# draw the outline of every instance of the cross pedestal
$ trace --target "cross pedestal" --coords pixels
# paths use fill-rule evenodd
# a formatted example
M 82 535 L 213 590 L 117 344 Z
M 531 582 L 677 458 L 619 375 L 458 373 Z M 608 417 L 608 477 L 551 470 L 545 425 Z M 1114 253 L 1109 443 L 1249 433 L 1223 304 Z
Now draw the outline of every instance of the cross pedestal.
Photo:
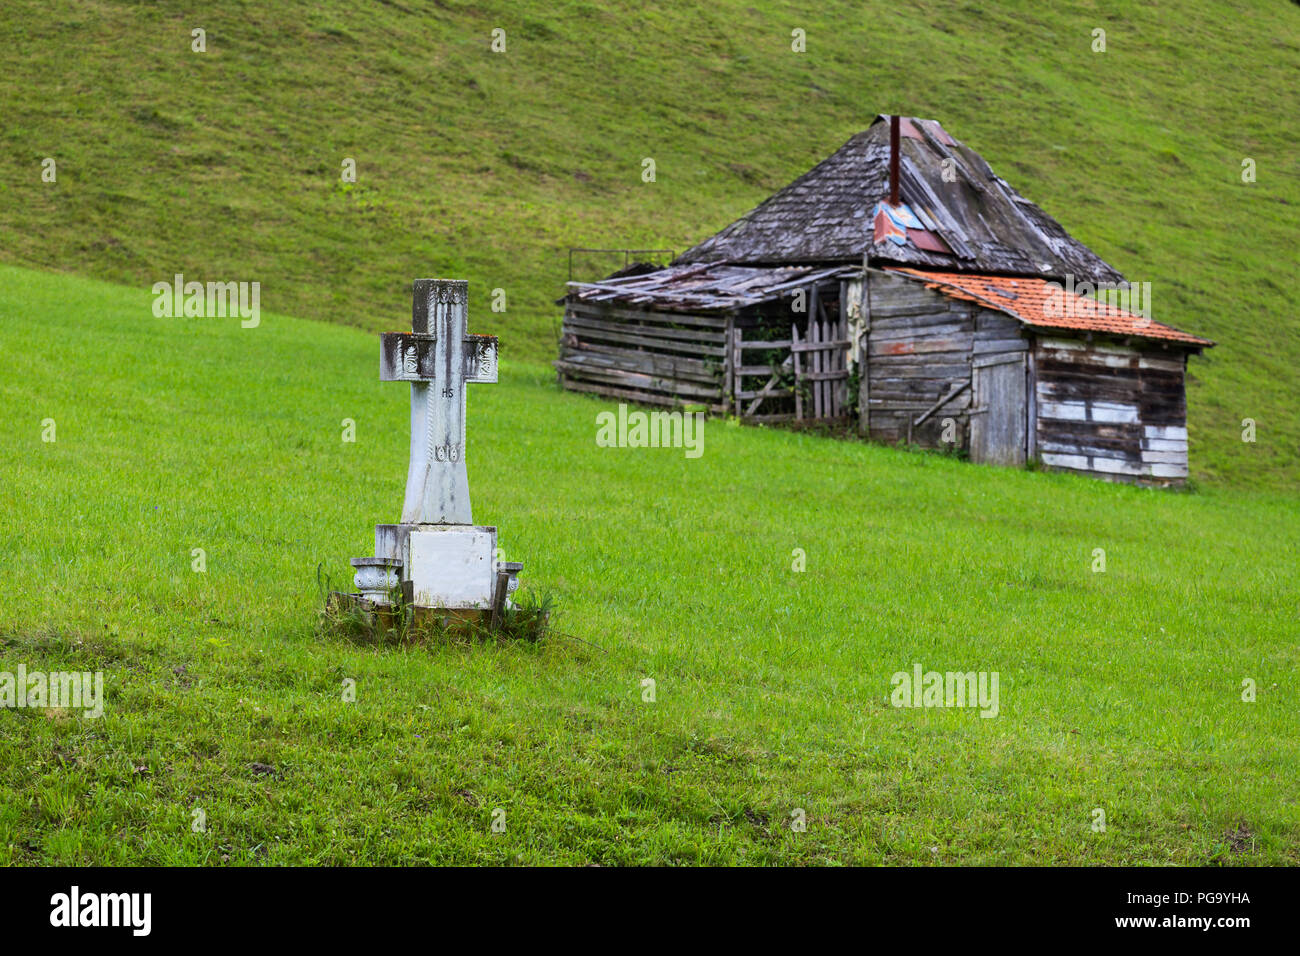
M 355 559 L 357 587 L 375 604 L 379 586 L 391 572 L 408 589 L 414 606 L 451 609 L 490 608 L 498 595 L 496 557 L 496 528 L 473 525 L 466 466 L 465 392 L 467 384 L 497 382 L 499 342 L 495 336 L 467 334 L 467 281 L 423 279 L 414 281 L 412 332 L 390 332 L 381 334 L 380 380 L 411 383 L 410 458 L 400 524 L 376 526 L 376 558 Z M 518 567 L 511 564 L 509 592 L 515 590 Z

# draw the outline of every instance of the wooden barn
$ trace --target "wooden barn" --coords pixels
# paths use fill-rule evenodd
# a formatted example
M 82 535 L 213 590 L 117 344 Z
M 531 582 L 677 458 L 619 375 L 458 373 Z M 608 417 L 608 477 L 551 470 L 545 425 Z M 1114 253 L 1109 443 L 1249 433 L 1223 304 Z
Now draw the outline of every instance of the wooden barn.
M 1188 357 L 1215 343 L 1150 319 L 1149 285 L 1131 284 L 993 172 L 987 163 L 932 120 L 882 116 L 823 162 L 725 229 L 689 250 L 664 269 L 634 265 L 598 282 L 569 283 L 557 370 L 565 387 L 648 404 L 701 406 L 760 422 L 852 421 L 870 439 L 965 450 L 973 461 L 1014 466 L 1033 459 L 1047 467 L 1152 484 L 1180 484 L 1188 474 L 1184 377 Z

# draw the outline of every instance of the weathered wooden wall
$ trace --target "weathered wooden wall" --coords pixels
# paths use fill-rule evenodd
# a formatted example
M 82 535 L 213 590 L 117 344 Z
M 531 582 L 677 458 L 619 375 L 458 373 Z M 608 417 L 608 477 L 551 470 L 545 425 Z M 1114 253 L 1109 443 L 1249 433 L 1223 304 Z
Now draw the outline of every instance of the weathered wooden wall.
M 970 355 L 975 325 L 970 304 L 950 299 L 916 282 L 883 273 L 869 273 L 866 345 L 867 407 L 870 438 L 887 442 L 912 441 L 925 447 L 939 447 L 943 418 L 956 418 L 960 440 L 964 445 L 968 422 L 969 386 L 920 426 L 909 429 L 909 424 L 956 386 L 970 381 Z
M 1036 338 L 1011 316 L 926 289 L 923 284 L 872 271 L 868 281 L 866 386 L 870 438 L 888 442 L 909 441 L 925 447 L 943 447 L 944 419 L 956 419 L 958 442 L 968 447 L 975 391 L 972 368 L 1022 353 L 1027 383 L 1024 409 L 979 409 L 979 415 L 1022 415 L 1028 433 L 1024 457 L 1038 457 L 1048 467 L 1079 471 L 1111 479 L 1176 484 L 1188 477 L 1184 380 L 1185 355 L 1180 349 L 1087 342 L 1084 338 L 1058 337 Z M 934 404 L 963 384 L 967 386 L 918 425 L 914 423 Z
M 1036 441 L 1041 461 L 1050 467 L 1090 473 L 1113 479 L 1177 484 L 1188 477 L 1184 355 L 1180 350 L 1092 343 L 1072 338 L 1042 338 L 1035 347 L 1037 419 Z
M 577 301 L 570 297 L 566 304 L 559 359 L 554 363 L 564 388 L 642 403 L 667 406 L 701 404 L 718 413 L 725 412 L 729 385 L 725 378 L 730 322 L 724 317 L 665 313 Z
M 718 413 L 732 412 L 748 420 L 770 422 L 839 418 L 847 413 L 848 343 L 839 307 L 841 284 L 838 280 L 810 285 L 803 290 L 802 307 L 795 311 L 790 294 L 729 311 L 687 314 L 567 297 L 559 358 L 554 364 L 564 388 L 637 402 L 667 406 L 701 404 Z
M 908 441 L 926 447 L 970 448 L 972 413 L 979 416 L 988 436 L 1025 435 L 1023 450 L 989 458 L 1011 464 L 1036 456 L 1047 466 L 1122 480 L 1179 484 L 1188 474 L 1183 350 L 1156 346 L 1111 344 L 1064 336 L 1038 337 L 1009 315 L 926 288 L 922 283 L 872 269 L 860 308 L 840 309 L 848 283 L 820 290 L 808 309 L 830 328 L 848 328 L 850 342 L 842 342 L 846 359 L 862 335 L 862 377 L 870 438 L 887 442 Z M 640 403 L 672 406 L 700 404 L 715 412 L 773 421 L 841 415 L 843 404 L 831 398 L 832 381 L 848 375 L 843 363 L 796 367 L 816 391 L 807 396 L 792 382 L 797 350 L 806 348 L 807 319 L 791 341 L 789 303 L 779 299 L 727 313 L 681 314 L 570 298 L 566 302 L 560 357 L 555 364 L 564 387 Z M 1025 389 L 977 389 L 976 368 L 997 366 L 1005 386 L 1008 364 L 1023 370 Z M 999 395 L 1013 395 L 1015 407 L 987 407 Z
M 869 276 L 868 300 L 867 365 L 869 437 L 888 442 L 905 441 L 909 440 L 924 447 L 943 447 L 944 419 L 955 419 L 958 448 L 966 446 L 972 397 L 972 363 L 977 357 L 1024 351 L 1029 347 L 1019 322 L 1004 314 L 951 298 L 911 280 L 873 271 Z M 914 422 L 955 390 L 955 394 L 919 425 Z

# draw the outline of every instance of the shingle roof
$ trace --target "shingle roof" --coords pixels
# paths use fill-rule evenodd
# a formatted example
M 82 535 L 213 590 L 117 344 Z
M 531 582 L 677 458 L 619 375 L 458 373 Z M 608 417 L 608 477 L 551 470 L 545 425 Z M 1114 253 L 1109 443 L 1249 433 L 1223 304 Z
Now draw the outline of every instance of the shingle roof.
M 868 252 L 873 261 L 965 271 L 999 272 L 1094 281 L 1121 281 L 1121 274 L 1067 234 L 1057 222 L 1003 181 L 975 151 L 952 138 L 937 121 L 905 117 L 900 122 L 900 198 L 905 205 L 900 219 L 914 221 L 917 228 L 887 222 L 889 125 L 881 115 L 868 129 L 853 136 L 838 151 L 717 234 L 683 253 L 676 261 L 681 264 L 725 260 L 756 264 L 858 261 Z
M 654 309 L 705 312 L 740 308 L 791 294 L 794 288 L 838 275 L 848 276 L 860 274 L 860 266 L 801 266 L 761 267 L 710 263 L 702 265 L 673 266 L 650 272 L 610 277 L 598 282 L 568 282 L 569 295 L 580 301 L 647 305 Z
M 963 273 L 949 273 L 888 266 L 888 272 L 924 282 L 927 286 L 952 298 L 976 302 L 988 308 L 1003 312 L 1033 327 L 1135 337 L 1174 342 L 1199 348 L 1215 345 L 1212 340 L 1196 336 L 1073 291 L 1040 278 L 997 276 Z

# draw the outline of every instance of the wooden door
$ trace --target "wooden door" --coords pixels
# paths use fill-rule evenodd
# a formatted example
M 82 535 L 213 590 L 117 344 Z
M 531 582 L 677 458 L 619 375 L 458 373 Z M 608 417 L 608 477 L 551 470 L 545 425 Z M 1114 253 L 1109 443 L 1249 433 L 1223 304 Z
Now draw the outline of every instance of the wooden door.
M 971 412 L 970 459 L 976 462 L 1001 465 L 1022 465 L 1026 458 L 1027 424 L 1026 365 L 1024 352 L 1012 354 L 976 358 L 973 370 L 973 405 Z

